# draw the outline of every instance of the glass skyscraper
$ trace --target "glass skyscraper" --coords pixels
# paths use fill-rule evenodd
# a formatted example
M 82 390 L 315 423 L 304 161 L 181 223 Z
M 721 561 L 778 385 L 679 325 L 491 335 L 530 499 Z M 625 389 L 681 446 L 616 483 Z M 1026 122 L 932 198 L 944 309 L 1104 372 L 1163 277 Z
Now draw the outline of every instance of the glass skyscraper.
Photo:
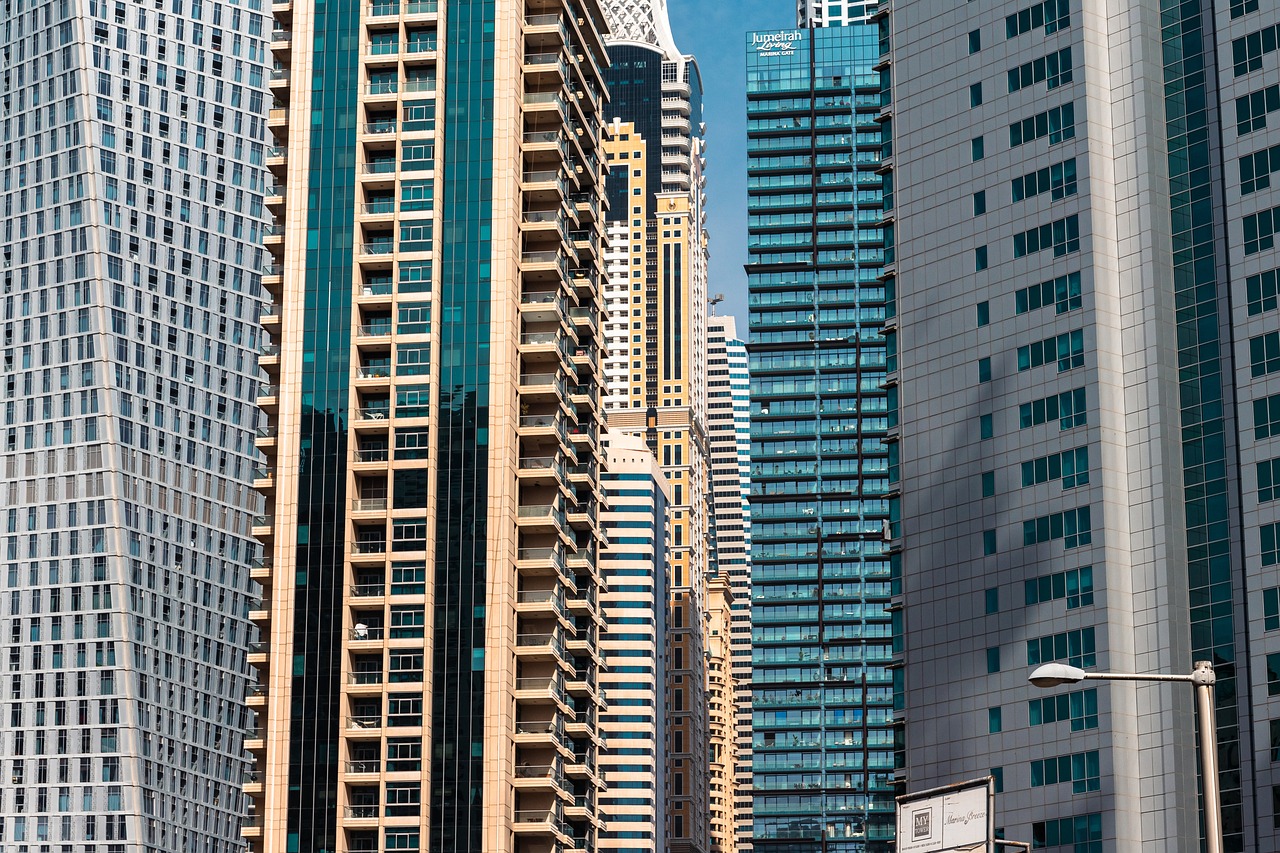
M 155 851 L 226 853 L 242 848 L 246 649 L 255 638 L 246 614 L 256 608 L 249 568 L 258 553 L 249 521 L 260 501 L 249 485 L 254 473 L 261 266 L 263 262 L 268 13 L 257 3 L 39 3 L 13 0 L 0 20 L 0 195 L 4 209 L 0 251 L 0 575 L 0 635 L 6 663 L 0 707 L 0 844 L 11 850 L 116 853 Z
M 884 180 L 877 172 L 882 151 L 876 29 L 859 24 L 838 28 L 757 32 L 747 34 L 750 365 L 751 372 L 753 817 L 755 849 L 853 851 L 888 849 L 893 820 L 893 689 L 890 615 L 890 448 L 886 441 L 892 406 L 886 375 L 883 202 Z

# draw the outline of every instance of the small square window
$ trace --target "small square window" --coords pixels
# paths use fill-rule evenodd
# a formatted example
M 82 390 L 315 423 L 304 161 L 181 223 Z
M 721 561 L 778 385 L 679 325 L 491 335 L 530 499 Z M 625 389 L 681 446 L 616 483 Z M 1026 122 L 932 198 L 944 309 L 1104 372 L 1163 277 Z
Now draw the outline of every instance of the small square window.
M 980 30 L 974 30 L 968 33 L 968 51 L 970 55 L 978 52 L 981 48 L 981 34 Z
M 978 216 L 986 213 L 986 195 L 985 190 L 973 194 L 973 215 Z
M 971 140 L 971 148 L 972 160 L 975 162 L 983 159 L 985 155 L 984 150 L 984 138 L 980 136 Z
M 982 327 L 988 325 L 990 321 L 989 310 L 989 301 L 982 301 L 976 305 L 978 327 Z

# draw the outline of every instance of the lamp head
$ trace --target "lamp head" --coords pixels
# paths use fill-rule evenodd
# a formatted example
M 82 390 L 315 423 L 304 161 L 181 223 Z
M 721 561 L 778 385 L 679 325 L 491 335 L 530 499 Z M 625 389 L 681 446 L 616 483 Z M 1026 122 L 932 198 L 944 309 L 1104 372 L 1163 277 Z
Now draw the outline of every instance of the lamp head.
M 1028 680 L 1035 686 L 1041 688 L 1049 688 L 1067 684 L 1073 684 L 1085 679 L 1087 673 L 1080 668 L 1058 663 L 1049 663 L 1039 667 L 1031 673 Z

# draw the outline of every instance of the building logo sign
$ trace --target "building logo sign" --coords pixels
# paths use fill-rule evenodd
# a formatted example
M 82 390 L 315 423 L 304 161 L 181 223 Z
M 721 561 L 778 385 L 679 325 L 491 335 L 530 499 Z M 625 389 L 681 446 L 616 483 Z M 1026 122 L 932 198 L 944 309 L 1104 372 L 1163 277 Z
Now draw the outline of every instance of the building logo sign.
M 752 33 L 752 47 L 760 57 L 781 57 L 794 55 L 797 43 L 803 38 L 802 32 L 797 30 L 772 33 Z
M 913 812 L 913 841 L 920 841 L 930 840 L 933 834 L 932 825 L 932 811 L 928 809 Z

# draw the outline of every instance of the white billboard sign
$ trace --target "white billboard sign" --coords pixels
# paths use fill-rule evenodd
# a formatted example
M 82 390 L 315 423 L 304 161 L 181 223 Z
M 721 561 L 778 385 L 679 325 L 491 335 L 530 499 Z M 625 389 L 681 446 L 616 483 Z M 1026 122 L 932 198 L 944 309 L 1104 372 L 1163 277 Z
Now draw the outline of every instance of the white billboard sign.
M 909 796 L 899 799 L 897 807 L 897 853 L 955 853 L 987 849 L 989 842 L 989 790 L 986 780 L 979 780 L 968 787 L 946 790 L 933 795 L 926 794 L 913 799 Z

